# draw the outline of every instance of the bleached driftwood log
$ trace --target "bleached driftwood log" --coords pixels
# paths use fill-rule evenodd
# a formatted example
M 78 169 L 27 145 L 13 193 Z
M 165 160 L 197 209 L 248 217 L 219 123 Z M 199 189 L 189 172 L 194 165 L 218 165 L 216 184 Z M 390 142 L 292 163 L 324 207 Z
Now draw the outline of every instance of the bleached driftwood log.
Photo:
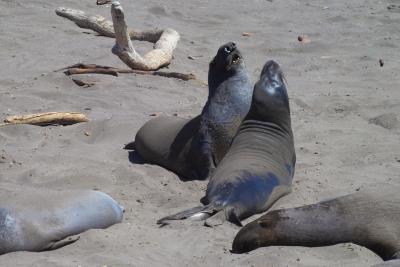
M 149 71 L 158 69 L 171 63 L 173 52 L 176 47 L 180 37 L 178 32 L 168 28 L 164 30 L 159 39 L 154 45 L 154 49 L 146 54 L 142 58 L 134 49 L 128 33 L 124 12 L 119 2 L 113 2 L 111 6 L 111 13 L 113 21 L 115 36 L 116 34 L 116 43 L 112 49 L 112 52 L 117 55 L 120 59 L 132 69 L 145 70 Z
M 102 16 L 98 15 L 88 15 L 83 11 L 71 9 L 69 8 L 61 7 L 56 10 L 56 14 L 60 16 L 68 19 L 72 21 L 77 25 L 82 28 L 93 30 L 101 35 L 112 38 L 115 38 L 113 23 L 109 20 Z M 129 35 L 131 40 L 146 41 L 150 42 L 155 43 L 159 40 L 163 32 L 163 29 L 157 29 L 142 31 L 132 29 L 128 29 Z
M 56 14 L 63 17 L 67 18 L 72 21 L 76 23 L 79 27 L 92 30 L 102 35 L 113 38 L 115 37 L 114 30 L 112 22 L 103 17 L 99 15 L 95 15 L 91 16 L 82 11 L 63 7 L 59 7 L 61 8 L 56 9 Z
M 173 56 L 173 52 L 176 47 L 180 37 L 179 33 L 172 29 L 168 28 L 161 30 L 157 29 L 144 31 L 128 30 L 125 20 L 124 12 L 119 2 L 113 2 L 111 6 L 112 23 L 103 17 L 98 15 L 90 16 L 82 11 L 61 7 L 56 10 L 56 14 L 74 21 L 80 27 L 94 30 L 102 35 L 116 38 L 116 43 L 111 51 L 116 55 L 126 64 L 132 69 L 148 71 L 156 70 L 162 67 L 170 64 Z M 133 47 L 131 40 L 136 40 L 147 41 L 155 43 L 154 49 L 143 56 L 137 53 Z
M 77 123 L 84 122 L 88 121 L 88 118 L 84 114 L 76 112 L 48 112 L 46 113 L 40 113 L 24 115 L 16 115 L 7 117 L 4 121 L 4 124 L 0 124 L 0 126 L 8 125 L 13 124 L 28 124 L 41 126 L 52 125 L 69 125 Z

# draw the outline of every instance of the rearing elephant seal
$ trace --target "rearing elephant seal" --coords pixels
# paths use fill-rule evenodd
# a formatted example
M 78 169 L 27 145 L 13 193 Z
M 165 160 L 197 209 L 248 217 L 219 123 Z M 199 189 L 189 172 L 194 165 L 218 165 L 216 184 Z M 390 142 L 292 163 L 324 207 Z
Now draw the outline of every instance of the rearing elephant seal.
M 220 47 L 216 55 L 209 65 L 209 74 L 208 78 L 209 88 L 209 94 L 208 99 L 200 115 L 192 119 L 161 117 L 148 121 L 137 133 L 134 144 L 134 148 L 145 162 L 156 164 L 174 172 L 181 177 L 188 180 L 199 179 L 206 179 L 225 155 L 242 120 L 249 110 L 252 91 L 252 86 L 247 73 L 242 56 L 234 43 L 227 43 Z M 128 143 L 128 147 L 133 146 Z
M 319 203 L 296 208 L 276 210 L 266 214 L 242 228 L 234 239 L 232 251 L 238 253 L 248 252 L 262 246 L 304 246 L 308 247 L 325 246 L 350 242 L 363 246 L 373 251 L 385 260 L 400 259 L 400 186 L 382 185 L 375 188 L 365 189 L 355 193 Z
M 115 201 L 110 197 L 102 192 L 90 190 L 58 191 L 31 189 L 18 190 L 11 192 L 0 188 L 0 254 L 3 254 L 16 251 L 40 251 L 58 248 L 76 241 L 78 237 L 68 238 L 67 237 L 78 234 L 89 229 L 95 229 L 106 228 L 116 223 L 121 222 L 123 214 L 123 208 Z
M 254 214 L 262 212 L 269 208 L 277 199 L 291 191 L 291 184 L 295 166 L 295 151 L 291 124 L 289 102 L 286 87 L 280 66 L 275 61 L 269 61 L 264 65 L 260 79 L 255 85 L 250 110 L 241 125 L 228 152 L 216 169 L 207 187 L 206 195 L 202 200 L 203 205 L 159 220 L 158 224 L 164 224 L 169 220 L 174 220 L 190 218 L 197 219 L 205 219 L 220 211 L 225 210 L 226 219 L 241 226 L 241 220 Z

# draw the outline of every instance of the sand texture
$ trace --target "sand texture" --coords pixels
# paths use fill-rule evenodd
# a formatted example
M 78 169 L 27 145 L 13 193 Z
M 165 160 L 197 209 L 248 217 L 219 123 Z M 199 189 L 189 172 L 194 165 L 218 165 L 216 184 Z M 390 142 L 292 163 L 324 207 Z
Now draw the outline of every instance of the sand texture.
M 202 222 L 179 222 L 160 228 L 155 224 L 158 218 L 198 205 L 207 185 L 205 181 L 181 182 L 176 175 L 160 167 L 136 163 L 122 147 L 133 139 L 138 129 L 155 113 L 192 117 L 199 113 L 207 97 L 208 88 L 197 81 L 184 81 L 156 76 L 121 74 L 117 77 L 96 74 L 68 76 L 54 70 L 80 62 L 99 64 L 123 68 L 127 67 L 111 52 L 114 40 L 77 27 L 74 23 L 55 14 L 55 9 L 64 6 L 110 17 L 110 5 L 97 6 L 95 0 L 29 0 L 1 0 L 0 5 L 0 118 L 12 115 L 57 111 L 62 112 L 82 112 L 88 116 L 90 122 L 64 126 L 11 125 L 0 127 L 0 186 L 9 188 L 40 187 L 55 189 L 98 189 L 110 195 L 126 208 L 124 221 L 105 230 L 92 230 L 82 233 L 79 242 L 57 250 L 38 253 L 18 252 L 0 256 L 0 266 L 343 266 L 369 266 L 383 261 L 369 250 L 352 244 L 342 244 L 324 248 L 279 247 L 260 248 L 248 254 L 234 255 L 229 252 L 233 239 L 239 228 L 227 222 L 213 228 L 203 226 Z M 272 208 L 294 207 L 353 192 L 362 186 L 379 182 L 400 185 L 400 8 L 397 0 L 309 1 L 297 0 L 199 1 L 195 0 L 135 1 L 121 0 L 129 27 L 145 29 L 170 27 L 178 31 L 181 37 L 168 70 L 194 74 L 202 80 L 207 80 L 208 64 L 220 45 L 233 40 L 243 53 L 252 81 L 256 81 L 263 65 L 269 58 L 278 61 L 284 70 L 288 83 L 297 158 L 297 164 L 292 193 L 278 201 Z M 142 55 L 153 47 L 151 43 L 133 41 L 136 50 Z M 73 82 L 72 77 L 95 84 L 90 87 L 79 87 Z M 298 35 L 307 35 L 309 42 L 298 42 Z M 258 217 L 253 215 L 245 223 Z

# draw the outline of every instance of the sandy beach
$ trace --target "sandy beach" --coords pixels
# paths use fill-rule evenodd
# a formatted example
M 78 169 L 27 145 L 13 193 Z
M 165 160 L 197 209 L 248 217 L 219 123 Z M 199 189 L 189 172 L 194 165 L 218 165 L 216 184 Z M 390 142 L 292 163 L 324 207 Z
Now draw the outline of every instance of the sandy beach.
M 80 62 L 127 68 L 111 51 L 114 40 L 78 27 L 72 22 L 55 14 L 55 9 L 62 6 L 110 17 L 110 5 L 97 6 L 95 1 L 2 0 L 0 6 L 0 119 L 11 115 L 53 111 L 83 112 L 91 121 L 68 126 L 49 126 L 15 125 L 0 127 L 0 188 L 97 189 L 108 194 L 126 208 L 123 222 L 104 230 L 91 230 L 80 234 L 80 241 L 57 250 L 37 253 L 17 252 L 0 256 L 0 266 L 369 266 L 383 261 L 372 252 L 355 244 L 343 244 L 322 248 L 282 247 L 260 248 L 245 255 L 230 254 L 232 240 L 240 228 L 228 222 L 213 228 L 203 226 L 204 222 L 189 221 L 177 222 L 161 228 L 155 223 L 159 218 L 198 205 L 207 185 L 207 181 L 182 182 L 176 175 L 158 166 L 134 163 L 124 145 L 134 140 L 137 130 L 156 113 L 187 118 L 199 114 L 207 98 L 208 87 L 195 80 L 187 81 L 147 75 L 122 74 L 117 77 L 96 74 L 69 76 L 55 70 Z M 265 62 L 271 58 L 279 62 L 287 78 L 297 159 L 292 192 L 275 203 L 272 209 L 300 206 L 350 193 L 374 183 L 400 184 L 400 6 L 397 0 L 311 1 L 290 0 L 208 1 L 187 0 L 143 1 L 121 0 L 129 25 L 137 29 L 172 28 L 179 32 L 181 37 L 168 70 L 193 74 L 206 82 L 209 62 L 223 42 L 234 41 L 242 52 L 252 81 L 256 81 Z M 141 54 L 152 48 L 152 43 L 133 41 L 135 47 Z M 78 78 L 95 84 L 87 88 L 77 86 L 71 78 Z M 308 36 L 310 42 L 299 42 L 298 36 Z M 252 221 L 260 214 L 247 219 L 244 223 Z

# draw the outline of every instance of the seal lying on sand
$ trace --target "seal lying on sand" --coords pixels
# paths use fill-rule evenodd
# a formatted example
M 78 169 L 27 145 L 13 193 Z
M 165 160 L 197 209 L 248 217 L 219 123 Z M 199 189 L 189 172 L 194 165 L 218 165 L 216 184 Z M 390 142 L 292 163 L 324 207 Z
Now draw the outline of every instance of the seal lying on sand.
M 324 246 L 350 242 L 363 246 L 373 251 L 385 260 L 400 259 L 400 186 L 380 185 L 376 188 L 367 189 L 348 195 L 315 204 L 289 209 L 276 210 L 266 214 L 242 228 L 234 239 L 232 251 L 238 253 L 248 252 L 262 246 L 280 246 L 284 245 L 291 246 L 305 246 L 309 247 Z
M 295 166 L 295 153 L 293 137 L 291 126 L 290 111 L 287 92 L 282 71 L 277 63 L 273 61 L 268 61 L 262 70 L 260 80 L 255 84 L 250 110 L 243 121 L 235 138 L 229 150 L 226 155 L 218 166 L 207 187 L 206 195 L 201 202 L 206 206 L 201 206 L 181 212 L 177 214 L 160 219 L 158 224 L 164 224 L 169 220 L 174 220 L 190 218 L 195 219 L 205 219 L 224 209 L 228 221 L 241 225 L 241 220 L 254 214 L 262 212 L 269 208 L 277 199 L 291 191 L 291 184 Z
M 29 190 L 20 190 L 11 192 L 0 188 L 0 254 L 18 251 L 40 251 L 58 248 L 76 241 L 79 237 L 67 237 L 78 234 L 89 229 L 102 228 L 106 228 L 116 223 L 121 222 L 123 215 L 123 208 L 115 201 L 110 197 L 102 192 L 90 190 L 60 191 L 54 191 L 33 189 Z
M 126 148 L 134 148 L 145 162 L 157 164 L 175 173 L 186 180 L 201 179 L 206 179 L 221 160 L 227 151 L 242 120 L 249 110 L 252 92 L 252 86 L 247 73 L 242 56 L 234 43 L 227 43 L 220 47 L 216 55 L 209 65 L 209 94 L 208 99 L 200 115 L 192 119 L 185 119 L 173 117 L 158 117 L 147 122 L 138 132 L 135 138 L 134 145 L 128 144 Z

